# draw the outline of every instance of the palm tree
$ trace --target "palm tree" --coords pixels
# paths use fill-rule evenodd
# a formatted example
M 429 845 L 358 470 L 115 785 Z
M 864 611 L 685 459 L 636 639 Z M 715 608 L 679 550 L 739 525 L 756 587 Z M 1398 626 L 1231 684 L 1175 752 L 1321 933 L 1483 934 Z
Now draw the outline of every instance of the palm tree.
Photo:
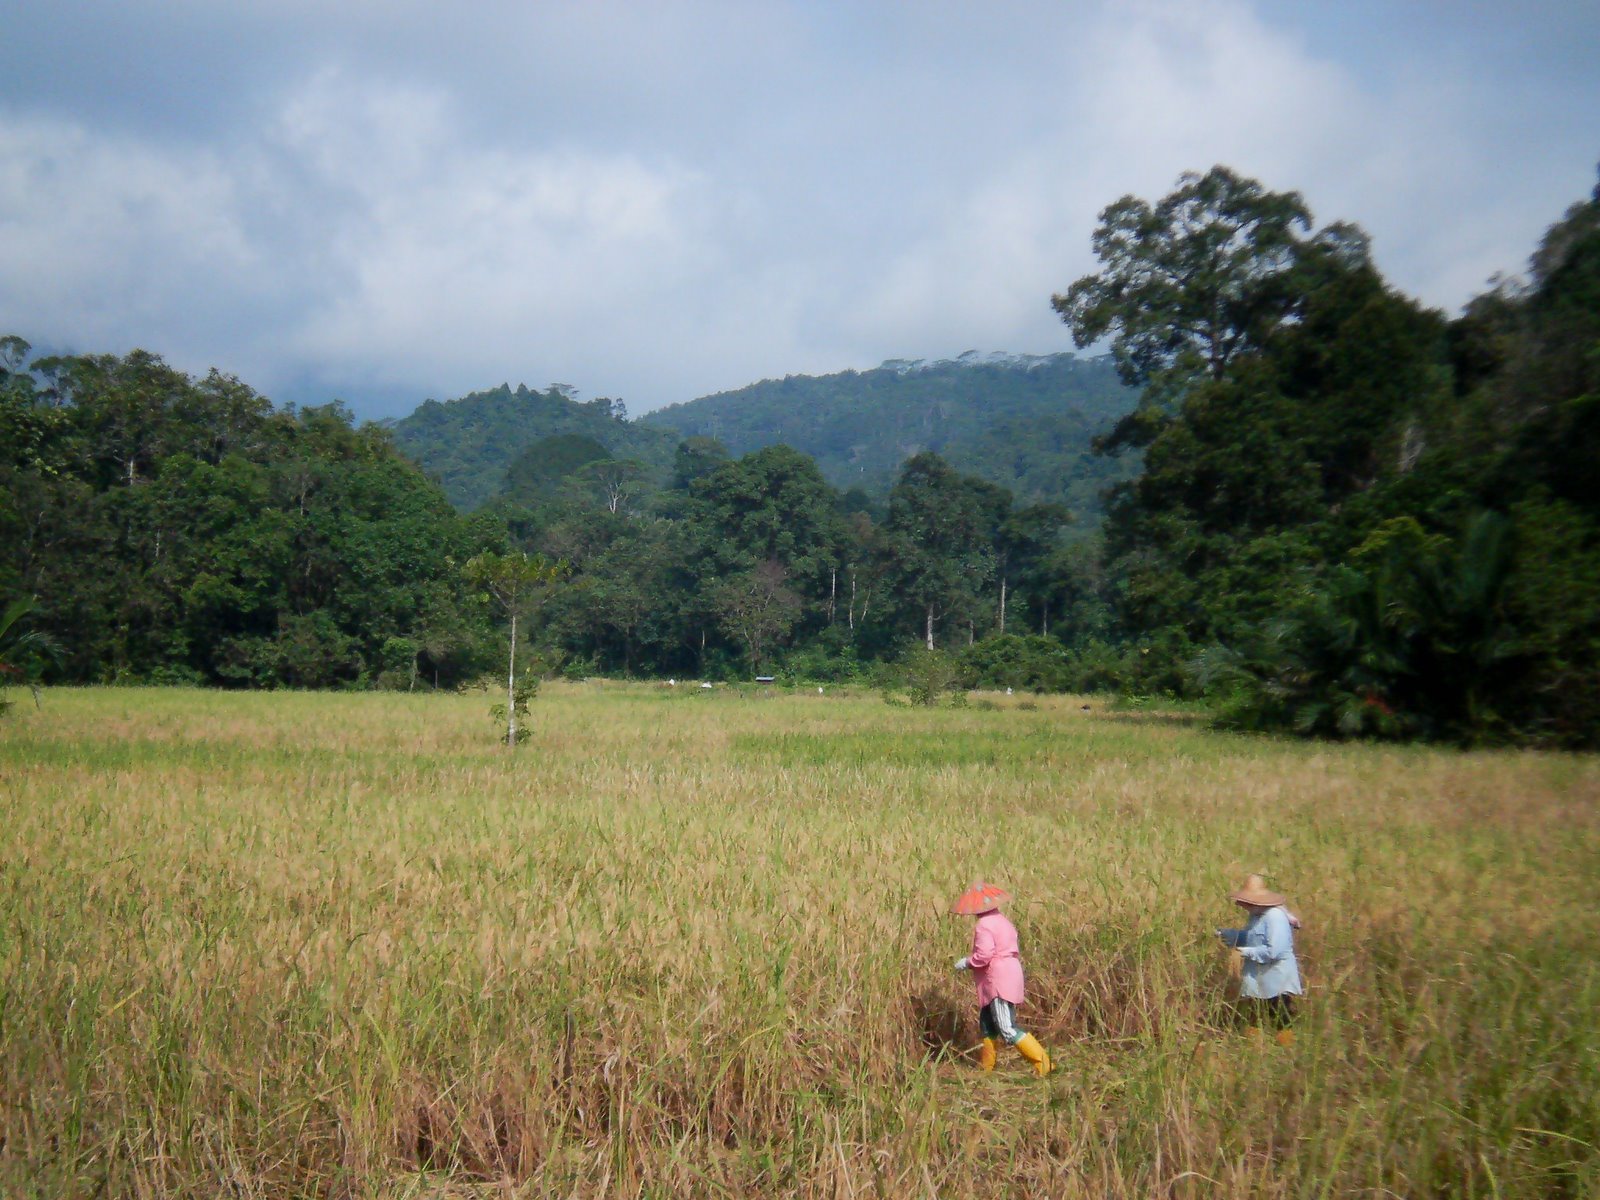
M 1511 523 L 1501 514 L 1486 511 L 1472 518 L 1456 544 L 1425 546 L 1414 541 L 1398 542 L 1369 570 L 1343 566 L 1333 569 L 1300 611 L 1269 626 L 1262 637 L 1241 648 L 1211 647 L 1190 668 L 1198 684 L 1218 705 L 1222 724 L 1249 729 L 1290 728 L 1307 735 L 1346 737 L 1422 737 L 1474 742 L 1493 737 L 1499 724 L 1493 698 L 1508 686 L 1522 662 L 1523 650 L 1502 615 L 1502 602 L 1512 566 Z
M 1417 700 L 1432 714 L 1438 735 L 1473 741 L 1492 734 L 1499 721 L 1493 704 L 1522 659 L 1522 646 L 1503 616 L 1502 602 L 1513 565 L 1512 523 L 1500 513 L 1482 512 L 1472 519 L 1455 548 L 1433 555 L 1385 564 L 1402 572 L 1405 585 L 1388 620 L 1404 644 Z

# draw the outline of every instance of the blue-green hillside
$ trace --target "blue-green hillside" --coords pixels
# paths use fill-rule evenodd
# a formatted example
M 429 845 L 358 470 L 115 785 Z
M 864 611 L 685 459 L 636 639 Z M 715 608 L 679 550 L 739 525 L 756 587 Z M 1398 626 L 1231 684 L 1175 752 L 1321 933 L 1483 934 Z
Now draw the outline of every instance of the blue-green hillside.
M 1110 361 L 1059 354 L 1045 356 L 981 355 L 972 351 L 954 360 L 931 362 L 891 360 L 876 369 L 770 380 L 658 410 L 641 418 L 639 424 L 688 436 L 716 437 L 735 457 L 773 444 L 786 444 L 814 458 L 826 479 L 841 490 L 859 487 L 874 497 L 886 495 L 904 462 L 920 452 L 934 451 L 959 470 L 1011 490 L 1019 502 L 1063 502 L 1081 517 L 1098 513 L 1104 487 L 1137 472 L 1137 458 L 1096 457 L 1090 443 L 1134 407 L 1137 393 L 1121 384 Z

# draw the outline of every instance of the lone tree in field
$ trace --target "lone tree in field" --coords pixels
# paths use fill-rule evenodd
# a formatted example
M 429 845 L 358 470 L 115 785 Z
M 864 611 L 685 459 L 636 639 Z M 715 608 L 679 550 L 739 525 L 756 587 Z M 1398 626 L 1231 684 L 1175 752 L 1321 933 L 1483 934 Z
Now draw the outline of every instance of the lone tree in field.
M 507 745 L 513 749 L 518 742 L 515 660 L 518 617 L 533 607 L 547 595 L 552 585 L 568 572 L 565 562 L 550 562 L 541 555 L 514 552 L 504 555 L 486 553 L 475 556 L 465 564 L 465 573 L 472 584 L 483 589 L 508 614 L 510 626 L 508 662 Z

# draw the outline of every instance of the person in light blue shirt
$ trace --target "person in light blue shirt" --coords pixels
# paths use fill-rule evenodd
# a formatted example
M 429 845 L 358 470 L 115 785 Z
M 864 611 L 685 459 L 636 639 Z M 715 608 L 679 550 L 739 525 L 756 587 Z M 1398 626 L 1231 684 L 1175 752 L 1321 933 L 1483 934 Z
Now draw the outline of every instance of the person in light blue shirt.
M 1231 894 L 1230 899 L 1250 914 L 1242 929 L 1218 929 L 1217 934 L 1227 944 L 1238 950 L 1241 956 L 1240 997 L 1260 1003 L 1271 1023 L 1280 1029 L 1279 1040 L 1286 1044 L 1293 1039 L 1286 1027 L 1294 1015 L 1293 998 L 1303 993 L 1294 947 L 1294 928 L 1299 924 L 1288 911 L 1283 896 L 1267 889 L 1261 875 L 1250 875 L 1242 888 Z

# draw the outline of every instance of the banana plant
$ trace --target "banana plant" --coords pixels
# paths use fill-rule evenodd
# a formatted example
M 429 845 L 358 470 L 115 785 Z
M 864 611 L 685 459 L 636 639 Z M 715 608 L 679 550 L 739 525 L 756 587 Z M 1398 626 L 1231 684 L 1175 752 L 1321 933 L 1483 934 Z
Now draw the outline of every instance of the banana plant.
M 0 690 L 12 683 L 24 683 L 30 688 L 37 708 L 40 703 L 38 680 L 45 659 L 56 659 L 59 647 L 48 635 L 39 630 L 21 628 L 22 622 L 35 610 L 35 601 L 29 596 L 12 601 L 0 614 Z M 0 693 L 0 715 L 8 710 L 12 703 Z

